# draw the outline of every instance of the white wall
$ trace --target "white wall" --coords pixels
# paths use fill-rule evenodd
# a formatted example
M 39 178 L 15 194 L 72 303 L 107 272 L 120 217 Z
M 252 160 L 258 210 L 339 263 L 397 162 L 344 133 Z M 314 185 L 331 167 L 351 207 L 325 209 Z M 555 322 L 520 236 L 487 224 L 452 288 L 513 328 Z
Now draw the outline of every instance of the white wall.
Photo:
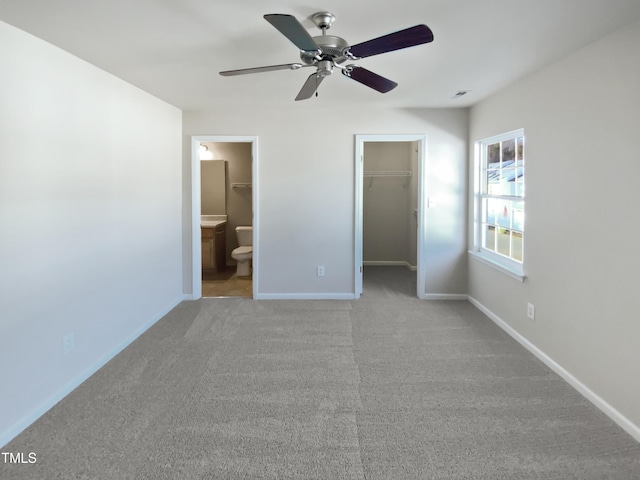
M 0 324 L 2 379 L 0 402 L 0 446 L 6 443 L 163 314 L 182 299 L 181 178 L 181 111 L 30 35 L 0 22 L 0 64 L 2 68 L 0 91 Z M 63 356 L 62 337 L 72 331 L 75 335 L 75 349 Z
M 375 108 L 375 92 L 372 92 L 372 107 L 339 110 L 322 108 L 314 99 L 304 102 L 287 101 L 281 108 L 268 110 L 244 110 L 240 109 L 184 113 L 184 232 L 185 292 L 191 292 L 191 230 L 190 219 L 191 197 L 189 140 L 191 135 L 257 135 L 259 139 L 258 165 L 259 199 L 259 249 L 258 282 L 260 294 L 285 295 L 331 294 L 346 295 L 354 293 L 354 160 L 355 134 L 427 134 L 426 190 L 440 199 L 439 208 L 427 212 L 427 263 L 426 293 L 466 294 L 466 188 L 468 113 L 466 109 L 421 110 L 392 110 Z M 325 265 L 326 277 L 316 277 L 316 265 Z
M 640 24 L 636 23 L 519 82 L 471 109 L 470 135 L 471 141 L 523 127 L 526 135 L 526 184 L 525 283 L 520 283 L 472 259 L 469 263 L 469 294 L 537 347 L 611 407 L 610 415 L 620 414 L 628 429 L 640 440 L 640 308 L 637 300 L 640 257 L 638 253 L 640 190 L 638 183 L 640 172 L 638 137 L 640 126 Z M 526 313 L 527 301 L 536 305 L 535 323 L 527 319 Z

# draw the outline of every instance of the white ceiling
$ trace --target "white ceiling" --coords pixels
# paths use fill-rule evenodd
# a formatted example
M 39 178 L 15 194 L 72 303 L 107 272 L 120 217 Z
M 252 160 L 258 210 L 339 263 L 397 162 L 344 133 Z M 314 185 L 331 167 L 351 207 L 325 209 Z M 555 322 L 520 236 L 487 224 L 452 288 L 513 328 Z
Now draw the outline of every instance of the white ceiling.
M 357 105 L 364 102 L 390 107 L 461 107 L 473 104 L 510 83 L 640 18 L 640 0 L 350 0 L 296 1 L 292 0 L 22 0 L 0 0 L 0 20 L 25 30 L 125 80 L 182 109 L 189 110 L 246 106 Z M 399 83 L 397 89 L 383 95 L 337 73 L 323 82 L 318 96 L 298 103 L 294 99 L 312 69 L 288 70 L 233 77 L 221 77 L 218 71 L 299 62 L 299 50 L 262 17 L 267 13 L 284 13 L 296 16 L 313 36 L 321 34 L 309 18 L 317 11 L 329 11 L 338 18 L 328 34 L 344 37 L 351 45 L 421 23 L 427 24 L 434 32 L 435 39 L 432 43 L 360 60 L 358 64 Z M 451 98 L 459 90 L 471 90 L 467 95 L 457 100 Z

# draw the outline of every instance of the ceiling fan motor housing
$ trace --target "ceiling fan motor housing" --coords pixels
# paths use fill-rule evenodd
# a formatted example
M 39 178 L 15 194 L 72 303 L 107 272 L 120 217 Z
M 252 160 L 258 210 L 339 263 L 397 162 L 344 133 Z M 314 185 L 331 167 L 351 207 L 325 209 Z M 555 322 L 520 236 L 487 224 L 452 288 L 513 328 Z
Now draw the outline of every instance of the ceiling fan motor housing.
M 340 64 L 347 60 L 347 55 L 346 53 L 349 48 L 349 44 L 341 37 L 326 35 L 313 37 L 313 39 L 319 47 L 321 52 L 319 56 L 324 59 L 329 59 L 336 63 Z M 303 62 L 310 65 L 315 63 L 318 56 L 310 52 L 306 52 L 302 51 L 300 55 Z

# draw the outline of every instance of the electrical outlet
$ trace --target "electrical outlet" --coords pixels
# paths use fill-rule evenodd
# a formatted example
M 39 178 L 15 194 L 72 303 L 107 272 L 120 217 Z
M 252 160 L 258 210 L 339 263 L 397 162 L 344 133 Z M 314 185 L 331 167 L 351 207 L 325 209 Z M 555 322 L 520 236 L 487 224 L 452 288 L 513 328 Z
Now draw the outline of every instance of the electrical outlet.
M 325 267 L 323 266 L 317 266 L 317 276 L 320 277 L 324 277 L 325 275 Z
M 527 305 L 527 315 L 530 319 L 534 320 L 535 318 L 535 307 L 533 304 L 529 303 Z
M 63 336 L 62 342 L 63 344 L 63 354 L 66 354 L 65 355 L 69 353 L 74 349 L 75 343 L 74 333 L 73 332 Z

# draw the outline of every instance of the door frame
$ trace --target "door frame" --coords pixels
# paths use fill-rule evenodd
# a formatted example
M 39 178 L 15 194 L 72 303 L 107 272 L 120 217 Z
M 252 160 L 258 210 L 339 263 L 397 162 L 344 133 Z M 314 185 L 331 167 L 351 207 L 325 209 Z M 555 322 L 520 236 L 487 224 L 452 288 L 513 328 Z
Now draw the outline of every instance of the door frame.
M 253 298 L 257 298 L 258 294 L 259 247 L 258 236 L 259 227 L 258 200 L 258 136 L 240 136 L 196 135 L 191 137 L 191 167 L 192 213 L 191 219 L 192 227 L 192 298 L 196 300 L 202 297 L 202 253 L 200 221 L 201 217 L 201 195 L 200 144 L 204 142 L 233 143 L 251 143 L 252 161 L 252 203 L 253 247 L 252 264 L 253 268 L 252 287 Z
M 364 171 L 363 163 L 364 157 L 364 144 L 368 142 L 418 142 L 418 194 L 417 219 L 418 223 L 417 232 L 417 289 L 416 294 L 418 298 L 425 298 L 425 276 L 426 268 L 424 264 L 426 239 L 425 204 L 425 191 L 426 135 L 422 134 L 385 134 L 363 135 L 357 134 L 355 138 L 355 197 L 354 254 L 354 294 L 356 299 L 360 298 L 362 292 L 363 274 L 363 187 L 364 181 L 363 177 Z

